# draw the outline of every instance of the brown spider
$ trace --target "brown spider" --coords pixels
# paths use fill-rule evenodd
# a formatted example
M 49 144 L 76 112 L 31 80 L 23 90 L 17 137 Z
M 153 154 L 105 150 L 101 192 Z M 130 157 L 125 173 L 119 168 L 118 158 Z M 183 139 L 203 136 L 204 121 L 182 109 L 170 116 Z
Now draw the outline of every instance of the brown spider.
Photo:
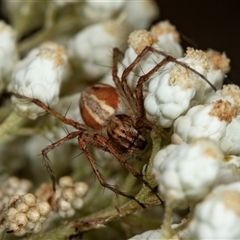
M 95 163 L 86 145 L 90 144 L 98 148 L 111 153 L 132 175 L 139 179 L 148 187 L 153 191 L 154 189 L 133 167 L 124 160 L 121 153 L 128 153 L 135 157 L 134 150 L 144 150 L 147 143 L 146 139 L 142 135 L 142 130 L 146 129 L 150 129 L 154 127 L 145 117 L 143 90 L 143 84 L 167 62 L 174 62 L 197 74 L 205 80 L 215 89 L 204 76 L 185 64 L 166 54 L 151 47 L 145 47 L 142 51 L 136 58 L 123 72 L 121 79 L 118 76 L 118 59 L 120 52 L 116 47 L 113 51 L 113 64 L 112 75 L 116 88 L 102 84 L 98 84 L 88 87 L 82 94 L 79 102 L 81 114 L 85 124 L 82 124 L 61 115 L 39 100 L 34 98 L 30 98 L 16 93 L 12 93 L 17 97 L 34 103 L 64 123 L 73 126 L 76 130 L 63 138 L 43 149 L 42 152 L 45 166 L 48 171 L 53 183 L 53 187 L 55 190 L 55 179 L 47 154 L 60 145 L 72 139 L 77 138 L 80 149 L 84 152 L 89 162 L 101 185 L 116 193 L 136 201 L 140 206 L 145 207 L 145 205 L 139 201 L 133 196 L 127 194 L 115 188 L 106 182 L 97 168 Z M 132 92 L 127 82 L 127 78 L 130 72 L 134 69 L 148 51 L 158 54 L 162 54 L 165 58 L 147 73 L 141 76 L 138 81 L 134 92 Z M 130 108 L 131 116 L 128 114 Z M 119 110 L 122 105 L 124 108 Z M 160 201 L 160 197 L 156 194 Z

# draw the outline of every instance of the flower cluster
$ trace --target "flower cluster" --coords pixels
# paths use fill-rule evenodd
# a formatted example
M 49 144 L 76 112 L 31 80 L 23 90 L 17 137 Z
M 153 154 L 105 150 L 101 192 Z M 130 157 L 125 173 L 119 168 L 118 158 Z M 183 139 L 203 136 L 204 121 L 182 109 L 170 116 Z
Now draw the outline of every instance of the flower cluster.
M 15 195 L 21 195 L 25 194 L 29 191 L 32 186 L 32 184 L 29 180 L 25 179 L 20 179 L 16 177 L 10 177 L 0 183 L 0 210 L 2 211 L 5 205 L 9 203 L 10 199 Z
M 83 198 L 88 190 L 88 185 L 84 182 L 73 182 L 72 177 L 66 176 L 59 179 L 59 184 L 55 192 L 52 189 L 51 184 L 44 183 L 36 190 L 35 194 L 27 193 L 31 185 L 30 181 L 23 179 L 19 179 L 15 177 L 10 177 L 0 185 L 1 207 L 2 214 L 1 215 L 0 221 L 3 227 L 2 229 L 12 233 L 17 236 L 21 236 L 27 233 L 38 233 L 42 228 L 43 223 L 47 220 L 51 220 L 54 214 L 63 218 L 69 218 L 73 216 L 77 210 L 81 209 L 83 205 Z
M 67 176 L 59 178 L 59 184 L 57 187 L 56 192 L 53 192 L 52 187 L 50 184 L 42 184 L 36 192 L 36 196 L 40 199 L 42 200 L 49 201 L 54 212 L 56 212 L 60 217 L 64 218 L 68 218 L 72 217 L 75 213 L 75 211 L 81 209 L 83 205 L 83 198 L 86 194 L 88 190 L 88 185 L 84 182 L 76 182 L 74 183 L 71 177 Z
M 11 200 L 5 211 L 4 210 L 3 221 L 4 227 L 10 232 L 17 236 L 21 236 L 29 232 L 33 232 L 36 233 L 40 231 L 43 223 L 44 223 L 51 209 L 50 205 L 46 202 L 37 202 L 36 197 L 32 194 L 28 193 L 24 195 L 13 196 Z
M 191 47 L 184 49 L 180 43 L 180 35 L 175 26 L 167 20 L 150 25 L 159 13 L 154 0 L 134 1 L 121 0 L 110 3 L 105 1 L 59 1 L 53 0 L 36 4 L 32 1 L 19 1 L 15 3 L 6 0 L 4 4 L 11 26 L 0 20 L 0 93 L 7 91 L 12 94 L 8 101 L 4 96 L 0 111 L 0 177 L 4 171 L 31 179 L 31 181 L 12 177 L 0 183 L 0 228 L 17 236 L 45 231 L 58 218 L 67 222 L 76 217 L 81 218 L 61 226 L 55 232 L 58 238 L 80 235 L 82 231 L 100 228 L 113 219 L 120 218 L 137 210 L 137 203 L 143 207 L 153 206 L 148 212 L 140 211 L 132 217 L 141 217 L 144 221 L 131 221 L 132 225 L 143 222 L 145 232 L 133 230 L 126 224 L 121 222 L 121 228 L 125 230 L 127 239 L 197 239 L 216 238 L 235 239 L 240 238 L 239 224 L 240 193 L 240 88 L 234 84 L 224 85 L 224 77 L 230 70 L 230 61 L 225 53 L 221 53 L 212 49 L 202 50 Z M 129 102 L 119 112 L 141 109 L 142 117 L 136 121 L 135 116 L 129 116 L 141 130 L 149 143 L 141 153 L 146 164 L 144 174 L 140 175 L 140 163 L 129 165 L 128 169 L 132 174 L 126 175 L 108 152 L 113 148 L 113 154 L 123 165 L 128 163 L 122 153 L 128 153 L 135 158 L 139 156 L 131 149 L 119 150 L 110 135 L 108 140 L 105 130 L 96 131 L 84 125 L 79 112 L 79 99 L 81 92 L 87 85 L 98 82 L 114 85 L 112 73 L 109 69 L 113 65 L 112 48 L 120 49 L 117 59 L 114 59 L 118 76 L 123 86 L 116 86 L 122 102 Z M 107 190 L 98 200 L 98 194 L 102 193 L 101 185 L 91 181 L 92 166 L 102 185 L 106 181 L 105 185 L 119 193 L 123 192 L 132 199 L 121 206 L 117 206 L 111 194 Z M 36 155 L 41 151 L 44 158 L 44 162 L 53 179 L 52 167 L 56 176 L 62 176 L 70 172 L 70 176 L 60 177 L 55 192 L 46 180 L 45 170 Z M 94 114 L 102 104 L 106 112 L 110 110 L 101 97 L 101 101 L 93 95 L 90 101 L 95 104 Z M 162 218 L 155 211 L 158 207 L 156 194 L 163 200 L 165 213 Z M 114 134 L 124 136 L 128 140 L 128 132 L 115 131 Z M 129 99 L 124 99 L 125 94 L 135 101 L 132 107 Z M 78 178 L 87 179 L 87 183 L 72 180 Z M 84 210 L 84 214 L 90 214 L 82 219 L 80 209 Z M 94 145 L 96 149 L 89 147 L 84 151 L 84 145 Z M 28 192 L 32 186 L 36 189 L 34 194 Z M 84 201 L 88 201 L 88 209 L 83 208 Z M 154 196 L 151 190 L 155 188 L 159 190 Z M 147 214 L 152 214 L 151 221 L 147 221 Z M 79 146 L 87 155 L 80 154 Z M 44 109 L 53 114 L 44 115 Z M 116 231 L 123 240 L 122 231 Z M 85 164 L 86 158 L 90 160 L 90 164 Z M 95 215 L 92 211 L 102 209 Z M 144 83 L 138 83 L 139 79 L 144 79 Z M 70 126 L 62 126 L 62 121 Z M 88 191 L 88 199 L 83 199 Z M 152 128 L 151 135 L 146 132 Z M 46 138 L 52 142 L 46 144 Z M 138 100 L 139 94 L 144 98 Z M 48 224 L 45 229 L 44 222 Z

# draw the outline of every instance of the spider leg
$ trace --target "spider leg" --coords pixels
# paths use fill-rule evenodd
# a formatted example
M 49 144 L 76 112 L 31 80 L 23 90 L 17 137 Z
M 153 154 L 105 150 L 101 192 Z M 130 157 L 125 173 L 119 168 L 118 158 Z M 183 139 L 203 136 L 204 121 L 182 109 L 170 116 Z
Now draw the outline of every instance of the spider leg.
M 79 134 L 78 141 L 80 149 L 84 152 L 93 170 L 101 185 L 106 188 L 112 191 L 116 194 L 118 194 L 130 199 L 131 199 L 138 203 L 142 208 L 146 208 L 145 205 L 138 200 L 133 196 L 127 194 L 115 188 L 106 182 L 103 177 L 99 170 L 97 168 L 96 164 L 93 159 L 86 145 L 86 143 L 88 143 L 95 146 L 103 149 L 109 151 L 109 149 L 106 145 L 107 140 L 99 135 L 94 135 L 94 137 L 91 136 L 86 133 L 83 132 Z
M 137 111 L 139 115 L 139 117 L 144 117 L 145 115 L 144 103 L 143 90 L 143 85 L 154 73 L 158 71 L 158 69 L 165 65 L 167 63 L 171 61 L 169 57 L 171 56 L 167 56 L 167 57 L 163 59 L 160 63 L 156 64 L 156 66 L 147 73 L 141 76 L 138 81 L 135 89 L 136 99 Z
M 194 69 L 190 67 L 186 64 L 182 62 L 171 56 L 170 56 L 163 52 L 148 46 L 143 49 L 143 50 L 138 56 L 133 63 L 136 61 L 137 62 L 139 61 L 138 58 L 140 56 L 142 57 L 145 53 L 150 51 L 156 53 L 157 53 L 162 55 L 166 57 L 160 62 L 158 64 L 157 62 L 155 67 L 153 68 L 148 72 L 139 78 L 135 90 L 137 108 L 137 112 L 140 113 L 140 117 L 145 115 L 144 105 L 143 90 L 143 84 L 155 73 L 163 66 L 167 63 L 169 62 L 173 62 L 193 72 L 198 75 L 204 80 L 216 91 L 216 90 L 215 86 L 211 83 L 209 81 L 205 76 L 198 72 Z M 128 75 L 128 70 L 126 74 Z M 129 68 L 132 64 L 128 67 Z
M 72 139 L 77 137 L 80 133 L 80 131 L 77 131 L 73 132 L 68 134 L 68 135 L 61 139 L 56 142 L 53 143 L 42 150 L 43 162 L 44 160 L 44 165 L 47 170 L 52 182 L 52 186 L 54 191 L 56 190 L 56 181 L 53 170 L 52 169 L 50 165 L 50 159 L 48 157 L 48 153 L 52 150 L 66 142 Z
M 159 50 L 149 46 L 148 46 L 145 48 L 149 51 L 157 53 L 162 55 L 166 57 L 167 57 L 169 62 L 173 62 L 193 72 L 198 75 L 209 84 L 214 91 L 217 91 L 216 87 L 202 74 L 197 71 L 191 67 L 184 63 L 171 56 L 170 56 L 163 52 Z
M 122 54 L 118 48 L 114 48 L 113 51 L 113 58 L 112 77 L 113 79 L 116 89 L 117 87 L 118 93 L 121 97 L 122 100 L 126 106 L 134 112 L 135 112 L 136 108 L 135 99 L 129 87 L 128 86 L 126 81 L 124 82 L 121 81 L 118 75 L 118 71 L 119 55 Z M 132 104 L 129 104 L 130 103 Z
M 23 95 L 21 95 L 17 93 L 11 93 L 16 97 L 22 99 L 24 99 L 35 104 L 46 111 L 47 112 L 64 123 L 68 125 L 70 125 L 79 130 L 86 130 L 86 128 L 84 124 L 80 124 L 80 123 L 74 121 L 74 120 L 67 118 L 64 116 L 60 114 L 41 101 L 35 98 L 31 98 Z
M 81 141 L 89 143 L 94 146 L 106 151 L 110 152 L 129 172 L 147 186 L 151 191 L 155 193 L 155 191 L 153 187 L 145 180 L 144 180 L 142 175 L 139 173 L 128 163 L 124 159 L 118 152 L 115 148 L 109 141 L 109 140 L 104 137 L 101 135 L 97 134 L 97 133 L 92 136 L 89 135 L 81 132 L 82 140 L 78 140 Z M 90 155 L 88 155 L 88 161 L 89 159 L 91 166 L 93 162 L 93 161 Z M 162 201 L 158 195 L 156 193 L 156 196 L 159 200 L 161 203 Z M 133 199 L 138 202 L 136 199 L 131 196 L 130 198 Z M 81 148 L 85 153 L 87 155 L 85 151 L 80 145 Z M 125 196 L 126 195 L 124 192 L 124 195 L 121 193 L 119 194 Z M 99 180 L 102 185 L 100 178 Z M 140 206 L 142 204 L 141 202 Z M 94 168 L 93 169 L 95 172 Z
M 120 79 L 118 76 L 118 65 L 119 61 L 118 57 L 120 53 L 121 54 L 120 50 L 118 48 L 114 48 L 113 51 L 113 63 L 112 72 L 113 80 L 117 89 L 121 89 L 121 91 L 123 91 Z

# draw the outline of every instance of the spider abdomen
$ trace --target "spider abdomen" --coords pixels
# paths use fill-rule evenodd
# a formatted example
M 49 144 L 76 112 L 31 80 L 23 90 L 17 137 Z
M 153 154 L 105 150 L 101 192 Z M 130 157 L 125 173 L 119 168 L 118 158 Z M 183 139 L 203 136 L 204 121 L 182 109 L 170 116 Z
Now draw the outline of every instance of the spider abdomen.
M 107 125 L 107 122 L 110 117 L 115 114 L 118 109 L 120 105 L 120 98 L 115 87 L 103 84 L 96 84 L 86 88 L 81 94 L 80 103 L 80 110 L 82 118 L 86 125 L 96 130 L 98 130 Z

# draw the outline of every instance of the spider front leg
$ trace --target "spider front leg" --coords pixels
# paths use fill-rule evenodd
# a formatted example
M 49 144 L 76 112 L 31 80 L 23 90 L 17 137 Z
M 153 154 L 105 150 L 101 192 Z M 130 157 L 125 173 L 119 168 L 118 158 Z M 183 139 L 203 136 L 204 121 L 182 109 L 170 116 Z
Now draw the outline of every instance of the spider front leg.
M 82 132 L 79 134 L 78 141 L 80 149 L 84 152 L 91 166 L 101 185 L 106 188 L 112 191 L 116 194 L 118 194 L 130 199 L 131 199 L 138 203 L 142 208 L 146 208 L 145 205 L 138 200 L 133 196 L 127 194 L 115 188 L 109 184 L 105 181 L 102 175 L 97 168 L 96 164 L 93 159 L 86 145 L 86 143 L 88 143 L 94 146 L 102 149 L 112 153 L 110 149 L 112 148 L 110 147 L 108 142 L 106 138 L 105 138 L 100 135 L 96 134 L 92 136 L 85 132 Z M 127 165 L 126 161 L 122 159 L 122 163 L 123 161 L 125 166 Z
M 34 98 L 32 98 L 16 93 L 12 92 L 11 94 L 16 97 L 20 99 L 23 99 L 27 101 L 31 102 L 35 104 L 62 122 L 75 128 L 75 129 L 82 130 L 82 131 L 86 130 L 86 126 L 73 120 L 66 117 L 60 114 L 50 107 L 38 99 Z
M 79 135 L 81 131 L 77 131 L 73 132 L 68 134 L 68 135 L 54 143 L 53 143 L 42 150 L 42 154 L 44 162 L 44 165 L 48 172 L 52 182 L 53 189 L 55 192 L 56 188 L 56 179 L 54 175 L 53 171 L 50 165 L 50 161 L 47 154 L 54 149 L 59 146 L 70 140 L 75 138 Z

